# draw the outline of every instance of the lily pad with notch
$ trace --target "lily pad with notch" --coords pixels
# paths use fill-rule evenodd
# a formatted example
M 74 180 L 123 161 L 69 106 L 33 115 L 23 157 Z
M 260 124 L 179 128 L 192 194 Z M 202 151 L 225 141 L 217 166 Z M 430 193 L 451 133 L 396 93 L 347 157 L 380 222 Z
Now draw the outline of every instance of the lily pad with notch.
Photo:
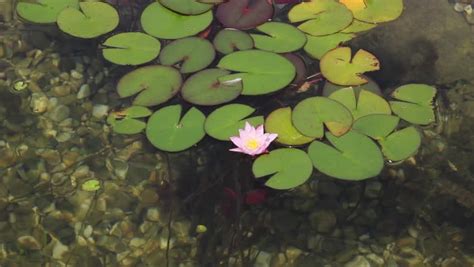
M 79 9 L 79 0 L 37 0 L 33 2 L 23 1 L 18 2 L 16 7 L 16 11 L 20 17 L 24 19 L 29 22 L 36 23 L 55 23 L 59 14 L 63 9 L 68 8 Z
M 203 69 L 210 65 L 214 59 L 215 55 L 215 51 L 213 46 L 208 40 L 197 37 L 189 37 L 181 39 L 175 40 L 164 47 L 160 54 L 159 58 L 160 64 L 171 66 L 171 65 L 180 64 L 180 73 L 192 73 Z
M 244 128 L 246 122 L 250 123 L 251 125 L 255 127 L 264 123 L 264 119 L 263 116 L 248 117 L 256 110 L 248 105 L 240 104 L 228 104 L 217 109 L 212 112 L 207 118 L 205 122 L 205 130 L 207 134 L 216 139 L 224 141 L 228 141 L 230 137 L 239 135 L 239 130 Z
M 380 65 L 378 59 L 370 53 L 362 49 L 357 51 L 353 57 L 351 57 L 351 49 L 348 47 L 338 47 L 328 52 L 321 58 L 320 65 L 321 73 L 326 79 L 335 84 L 348 86 L 352 86 L 364 84 L 369 81 L 360 75 L 366 72 L 375 71 L 380 69 Z
M 146 131 L 146 135 L 151 144 L 162 151 L 175 152 L 185 150 L 199 142 L 205 135 L 204 127 L 205 115 L 195 107 L 190 108 L 181 118 L 182 108 L 180 105 L 170 105 L 162 108 L 155 112 L 148 120 Z
M 123 98 L 132 96 L 138 94 L 135 98 L 133 102 L 134 105 L 148 106 L 154 106 L 166 102 L 178 92 L 182 83 L 182 77 L 178 70 L 168 66 L 154 65 L 139 68 L 124 75 L 119 81 L 117 87 L 118 94 Z
M 213 42 L 215 49 L 219 52 L 223 54 L 228 54 L 233 52 L 237 50 L 248 50 L 254 48 L 254 43 L 252 37 L 248 33 L 235 29 L 230 28 L 226 28 L 219 31 L 214 38 Z
M 181 94 L 184 100 L 197 105 L 219 105 L 233 100 L 239 96 L 242 91 L 243 86 L 241 81 L 226 83 L 219 82 L 218 78 L 230 74 L 230 72 L 226 70 L 213 68 L 215 69 L 208 69 L 200 71 L 187 79 L 184 83 L 181 90 Z
M 391 21 L 396 19 L 402 14 L 403 8 L 403 0 L 392 0 L 388 1 L 384 0 L 339 0 L 339 2 L 343 4 L 353 12 L 355 18 L 364 22 L 373 23 L 379 23 Z
M 119 16 L 117 10 L 109 4 L 102 2 L 79 2 L 80 10 L 70 7 L 63 9 L 59 14 L 57 20 L 57 24 L 62 31 L 73 36 L 87 39 L 94 38 L 107 33 L 115 29 L 119 23 Z
M 311 142 L 316 138 L 306 136 L 299 132 L 294 126 L 292 120 L 292 112 L 291 107 L 286 107 L 284 108 L 280 108 L 273 111 L 266 117 L 265 122 L 265 129 L 267 132 L 279 134 L 278 135 L 276 142 L 286 145 L 294 146 L 295 145 L 302 145 Z
M 354 86 L 350 86 L 354 89 L 356 96 L 357 97 L 358 97 L 360 92 L 362 89 L 367 90 L 377 95 L 382 96 L 382 93 L 380 88 L 378 84 L 372 79 L 364 75 L 361 75 L 362 78 L 368 81 L 368 82 L 362 85 Z M 324 83 L 322 95 L 327 97 L 334 92 L 341 89 L 346 88 L 348 87 L 334 84 L 328 81 Z
M 376 140 L 382 140 L 392 132 L 397 126 L 399 122 L 399 117 L 391 115 L 383 114 L 370 114 L 372 115 L 367 115 L 356 120 L 352 126 L 352 130 L 353 130 L 368 136 Z
M 207 3 L 202 3 L 196 0 L 158 0 L 159 3 L 165 7 L 169 9 L 178 13 L 189 15 L 198 15 L 210 10 L 214 5 Z
M 423 84 L 406 84 L 408 85 L 401 86 L 394 90 L 392 97 L 399 101 L 389 101 L 393 112 L 401 118 L 411 123 L 425 125 L 435 121 L 435 116 L 432 103 L 436 93 L 436 88 Z
M 378 141 L 382 148 L 382 152 L 388 160 L 395 161 L 399 161 L 404 160 L 414 155 L 417 151 L 421 144 L 421 138 L 420 134 L 416 128 L 412 126 L 399 130 Z
M 266 22 L 255 29 L 265 34 L 250 34 L 254 41 L 255 47 L 259 49 L 277 53 L 285 53 L 295 51 L 303 47 L 306 42 L 306 35 L 302 32 L 290 24 L 279 22 Z
M 104 48 L 102 50 L 104 58 L 111 62 L 121 65 L 137 65 L 149 62 L 157 57 L 161 48 L 161 43 L 155 38 L 142 32 L 128 32 L 124 33 L 120 33 L 108 38 L 103 44 Z
M 307 42 L 304 47 L 305 52 L 312 57 L 319 60 L 329 51 L 350 40 L 356 36 L 354 34 L 346 33 L 335 33 L 330 35 L 320 36 L 315 36 L 307 35 Z
M 329 176 L 345 180 L 362 180 L 373 177 L 379 174 L 383 168 L 384 164 L 383 156 L 377 144 L 368 137 L 362 134 L 352 131 L 350 131 L 344 135 L 338 137 L 326 132 L 326 136 L 331 145 L 318 141 L 313 141 L 308 148 L 308 154 L 312 161 L 315 168 L 321 172 Z
M 241 79 L 243 83 L 242 95 L 259 95 L 271 93 L 279 90 L 291 83 L 295 76 L 296 72 L 295 68 L 291 62 L 282 56 L 272 52 L 257 50 L 245 50 L 231 53 L 223 57 L 219 62 L 217 67 L 231 71 L 236 72 L 232 74 L 221 77 L 219 81 L 229 81 L 237 79 Z
M 266 182 L 265 185 L 274 189 L 284 190 L 296 187 L 307 181 L 311 176 L 313 169 L 310 158 L 308 156 L 305 152 L 299 149 L 291 148 L 282 148 L 273 150 L 269 153 L 258 157 L 253 163 L 252 170 L 256 178 L 260 178 L 272 175 Z
M 107 119 L 107 123 L 111 125 L 114 132 L 121 134 L 136 134 L 142 132 L 146 127 L 146 122 L 138 119 L 143 118 L 150 116 L 152 114 L 151 110 L 145 107 L 141 106 L 132 106 L 122 110 L 110 113 Z
M 341 136 L 350 130 L 353 122 L 353 118 L 350 111 L 342 104 L 334 100 L 324 97 L 311 97 L 303 100 L 298 103 L 293 110 L 292 115 L 292 121 L 297 130 L 308 137 L 321 138 L 324 136 L 324 124 L 328 128 L 330 132 L 337 136 Z
M 186 15 L 175 12 L 163 6 L 157 2 L 153 2 L 144 9 L 141 16 L 141 24 L 144 31 L 149 34 L 158 38 L 167 39 L 178 39 L 194 35 L 204 30 L 211 24 L 213 17 L 212 11 L 210 10 L 198 15 Z
M 228 28 L 243 29 L 251 29 L 256 27 L 259 25 L 264 23 L 272 18 L 273 14 L 273 6 L 271 1 L 265 0 L 230 0 L 224 3 L 219 4 L 216 12 L 216 17 L 224 26 Z
M 341 31 L 341 33 L 357 33 L 367 31 L 376 27 L 378 25 L 376 24 L 370 23 L 354 19 L 350 25 Z

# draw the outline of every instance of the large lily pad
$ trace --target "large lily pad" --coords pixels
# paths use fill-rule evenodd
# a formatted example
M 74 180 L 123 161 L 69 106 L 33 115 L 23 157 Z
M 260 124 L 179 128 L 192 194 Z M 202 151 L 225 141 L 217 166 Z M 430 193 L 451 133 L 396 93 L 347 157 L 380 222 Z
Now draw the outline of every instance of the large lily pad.
M 324 124 L 328 128 L 330 132 L 337 136 L 341 136 L 350 130 L 353 120 L 351 113 L 344 105 L 334 100 L 324 97 L 311 97 L 305 99 L 297 104 L 294 109 L 292 115 L 292 120 L 295 127 L 304 135 L 316 138 L 322 138 L 324 135 Z
M 373 115 L 368 115 L 360 118 L 355 121 L 352 127 L 352 131 L 353 130 L 366 135 L 374 139 L 379 140 L 383 139 L 391 133 L 397 126 L 399 122 L 399 117 L 391 115 L 383 114 L 371 114 Z
M 355 18 L 359 20 L 371 23 L 379 23 L 394 20 L 399 17 L 402 13 L 403 9 L 403 0 L 389 0 L 391 1 L 383 0 L 339 0 L 339 2 L 343 4 L 353 12 Z
M 256 50 L 246 50 L 244 51 L 237 51 L 223 57 L 218 64 L 218 68 L 226 69 L 237 73 L 222 77 L 221 81 L 227 81 L 235 79 L 242 79 L 243 83 L 243 95 L 259 95 L 274 92 L 281 89 L 290 84 L 294 77 L 296 72 L 295 68 L 291 62 L 282 56 L 271 52 Z
M 306 42 L 306 38 L 305 34 L 290 24 L 279 22 L 267 22 L 257 27 L 257 30 L 266 34 L 251 34 L 252 39 L 253 38 L 256 48 L 277 53 L 285 53 L 295 51 L 303 47 Z
M 388 160 L 395 161 L 400 161 L 405 159 L 417 153 L 417 151 L 421 143 L 421 137 L 419 132 L 412 126 L 395 132 L 391 134 L 387 137 L 378 141 L 382 148 L 382 152 Z
M 182 82 L 181 74 L 175 69 L 171 67 L 158 65 L 153 65 L 151 66 L 145 66 L 128 73 L 122 77 L 118 83 L 117 88 L 118 94 L 123 98 L 132 96 L 138 94 L 133 102 L 134 105 L 149 106 L 157 105 L 165 102 L 171 98 L 177 93 L 181 86 Z
M 103 43 L 104 49 L 102 50 L 104 58 L 111 62 L 121 65 L 137 65 L 149 62 L 157 57 L 161 48 L 160 42 L 155 38 L 146 34 L 138 32 L 128 32 L 115 35 L 109 38 Z
M 219 140 L 228 141 L 230 137 L 239 135 L 239 129 L 243 129 L 246 121 L 247 122 L 254 126 L 262 125 L 264 122 L 263 116 L 248 117 L 256 110 L 249 106 L 241 104 L 230 104 L 219 108 L 212 112 L 207 118 L 205 122 L 205 130 L 210 136 Z
M 20 17 L 30 22 L 37 23 L 55 23 L 59 14 L 63 9 L 68 8 L 72 8 L 77 9 L 79 6 L 79 0 L 38 0 L 34 2 L 30 2 L 22 1 L 17 4 L 16 9 L 17 12 Z
M 216 105 L 228 102 L 238 97 L 242 91 L 243 86 L 241 81 L 230 83 L 223 83 L 219 82 L 218 78 L 229 74 L 231 73 L 229 71 L 220 69 L 206 69 L 195 74 L 186 80 L 182 87 L 181 94 L 185 100 L 191 103 L 199 105 Z
M 239 29 L 251 29 L 256 27 L 259 25 L 264 23 L 270 19 L 273 15 L 273 7 L 271 2 L 267 0 L 230 0 L 224 3 L 220 4 L 217 9 L 216 17 L 225 27 Z
M 217 51 L 224 54 L 228 54 L 237 50 L 248 50 L 254 48 L 254 43 L 252 37 L 248 33 L 235 29 L 229 28 L 225 28 L 227 29 L 223 29 L 217 33 L 213 41 L 214 46 Z
M 149 141 L 157 148 L 165 151 L 174 152 L 185 150 L 199 142 L 205 135 L 204 126 L 205 117 L 203 113 L 197 109 L 193 107 L 181 118 L 182 107 L 179 105 L 172 105 L 160 109 L 153 114 L 148 121 L 146 131 L 146 135 Z
M 316 138 L 305 136 L 298 131 L 294 126 L 292 122 L 292 111 L 290 107 L 276 109 L 270 113 L 265 120 L 265 129 L 269 132 L 278 134 L 276 141 L 279 143 L 286 145 L 302 145 L 311 142 Z
M 361 89 L 358 98 L 356 99 L 355 91 L 352 87 L 348 87 L 335 91 L 328 97 L 337 101 L 342 104 L 351 111 L 354 121 L 361 117 L 373 114 L 383 114 L 390 115 L 391 111 L 389 103 L 383 98 L 367 90 Z
M 141 24 L 144 31 L 149 34 L 158 38 L 169 39 L 177 39 L 194 35 L 200 32 L 210 25 L 213 18 L 212 11 L 210 10 L 204 13 L 197 15 L 184 15 L 173 11 L 163 6 L 157 2 L 153 2 L 145 8 L 141 16 Z
M 201 14 L 211 9 L 213 6 L 212 4 L 202 3 L 196 0 L 158 0 L 158 2 L 167 8 L 172 10 L 178 13 L 189 15 L 196 15 Z
M 64 32 L 76 37 L 83 38 L 94 38 L 114 30 L 118 26 L 119 20 L 119 15 L 115 8 L 109 4 L 102 2 L 79 2 L 80 10 L 71 7 L 63 9 L 59 14 L 57 18 L 57 22 L 60 29 Z
M 353 19 L 352 12 L 343 5 L 334 0 L 313 0 L 301 3 L 296 5 L 289 11 L 288 16 L 291 23 L 304 22 L 297 27 L 302 31 L 314 36 L 319 36 L 331 34 L 338 32 L 350 25 Z
M 330 35 L 322 36 L 315 36 L 307 35 L 307 42 L 304 47 L 305 52 L 312 57 L 319 60 L 329 51 L 337 47 L 343 43 L 348 41 L 355 37 L 355 35 L 350 33 L 335 33 Z
M 180 72 L 187 73 L 195 72 L 206 68 L 214 60 L 215 52 L 213 45 L 208 40 L 197 37 L 188 37 L 182 39 L 176 40 L 168 44 L 162 51 L 159 57 L 160 63 L 164 65 L 174 65 L 181 62 Z
M 351 59 L 351 49 L 348 47 L 339 47 L 328 52 L 321 58 L 320 65 L 321 72 L 326 79 L 335 84 L 348 86 L 364 84 L 368 82 L 361 74 L 372 71 L 379 70 L 380 66 L 378 59 L 370 53 L 362 49 L 357 51 L 355 55 Z
M 268 154 L 263 155 L 259 157 L 254 161 L 252 169 L 256 178 L 260 178 L 265 176 L 272 175 L 266 182 L 265 185 L 272 188 L 281 190 L 294 188 L 302 184 L 308 180 L 312 173 L 312 166 L 311 161 L 306 153 L 302 150 L 291 148 L 280 148 L 272 151 Z
M 377 145 L 369 138 L 362 134 L 351 131 L 342 136 L 337 137 L 328 132 L 326 136 L 332 146 L 319 141 L 313 141 L 308 149 L 308 153 L 316 169 L 329 176 L 346 180 L 361 180 L 373 177 L 379 174 L 384 166 L 384 162 L 382 154 Z
M 362 89 L 367 90 L 371 92 L 380 96 L 382 96 L 382 93 L 380 88 L 377 83 L 373 80 L 366 76 L 362 75 L 361 77 L 366 80 L 368 81 L 368 82 L 362 85 L 354 86 L 351 87 L 355 90 L 356 97 L 358 97 L 360 92 Z M 340 89 L 347 88 L 346 86 L 337 85 L 332 83 L 328 81 L 326 81 L 323 87 L 323 90 L 322 95 L 327 97 L 328 96 L 334 92 Z
M 142 132 L 146 127 L 146 123 L 138 118 L 149 117 L 152 113 L 148 108 L 140 106 L 132 106 L 123 110 L 111 112 L 107 118 L 107 122 L 111 125 L 114 132 L 121 134 L 136 134 Z
M 436 93 L 436 88 L 422 84 L 409 84 L 397 88 L 392 94 L 394 98 L 402 101 L 389 101 L 393 112 L 401 118 L 412 123 L 425 125 L 434 122 L 435 118 L 432 101 Z

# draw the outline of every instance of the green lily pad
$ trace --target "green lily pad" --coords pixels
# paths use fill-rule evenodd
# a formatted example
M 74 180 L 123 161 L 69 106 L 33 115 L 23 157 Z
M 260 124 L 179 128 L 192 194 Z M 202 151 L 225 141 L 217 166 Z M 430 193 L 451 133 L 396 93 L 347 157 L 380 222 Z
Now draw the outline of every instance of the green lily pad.
M 110 113 L 107 119 L 107 123 L 111 125 L 114 132 L 121 134 L 136 134 L 142 132 L 146 127 L 146 123 L 143 121 L 137 119 L 142 118 L 150 116 L 153 113 L 148 108 L 140 106 L 132 106 L 120 111 Z
M 295 51 L 303 47 L 306 42 L 306 38 L 305 34 L 290 24 L 279 22 L 267 22 L 257 27 L 257 30 L 266 34 L 251 34 L 255 44 L 255 47 L 259 49 L 277 53 L 283 53 Z
M 348 41 L 355 37 L 355 35 L 350 33 L 335 33 L 330 35 L 322 36 L 315 36 L 307 35 L 307 42 L 304 47 L 305 52 L 312 57 L 319 60 L 329 51 L 337 47 L 343 43 Z
M 242 82 L 237 82 L 228 84 L 219 82 L 218 78 L 222 76 L 229 75 L 230 71 L 219 69 L 206 69 L 195 74 L 187 79 L 183 85 L 181 92 L 182 98 L 191 103 L 199 105 L 217 105 L 231 101 L 238 97 L 242 91 Z
M 379 148 L 374 141 L 362 134 L 351 131 L 342 136 L 337 137 L 328 132 L 326 136 L 332 146 L 319 141 L 313 141 L 308 149 L 308 154 L 312 161 L 316 169 L 329 176 L 345 180 L 362 180 L 373 177 L 379 174 L 384 166 L 384 162 L 382 154 Z
M 296 72 L 295 68 L 291 62 L 282 56 L 271 52 L 258 50 L 247 50 L 234 52 L 225 56 L 219 61 L 218 66 L 220 68 L 229 70 L 237 73 L 228 75 L 221 78 L 220 81 L 227 81 L 237 79 L 242 79 L 243 83 L 243 95 L 259 95 L 274 92 L 279 90 L 290 84 L 295 76 Z
M 318 36 L 332 34 L 340 31 L 350 25 L 353 19 L 352 12 L 343 5 L 334 0 L 312 0 L 308 2 L 303 2 L 294 6 L 287 15 L 291 23 L 304 22 L 297 27 L 302 31 L 314 36 Z
M 198 15 L 185 15 L 177 13 L 161 5 L 157 2 L 153 2 L 145 8 L 141 16 L 141 24 L 144 31 L 149 34 L 158 38 L 169 39 L 177 39 L 194 35 L 200 32 L 208 27 L 212 21 L 213 17 L 211 10 Z
M 145 66 L 130 72 L 123 76 L 119 81 L 117 87 L 118 94 L 123 98 L 132 96 L 138 94 L 133 103 L 134 105 L 149 106 L 154 106 L 166 102 L 176 94 L 180 88 L 182 83 L 181 73 L 172 67 L 157 65 L 153 65 L 151 66 Z
M 392 97 L 400 101 L 389 101 L 393 112 L 401 118 L 411 123 L 425 125 L 435 121 L 435 116 L 432 102 L 436 92 L 436 88 L 422 84 L 409 84 L 397 88 L 392 94 Z
M 146 34 L 138 32 L 128 32 L 126 33 L 121 33 L 108 38 L 103 44 L 105 47 L 102 51 L 105 59 L 116 64 L 123 65 L 137 65 L 149 62 L 157 57 L 161 48 L 160 42 L 155 38 Z
M 354 121 L 364 116 L 375 114 L 385 114 L 390 115 L 391 111 L 389 103 L 383 98 L 367 90 L 361 89 L 358 97 L 356 100 L 356 95 L 354 89 L 351 87 L 347 87 L 336 91 L 331 94 L 329 98 L 337 101 L 342 104 L 351 111 Z
M 217 33 L 213 41 L 214 46 L 217 51 L 223 54 L 228 54 L 233 52 L 237 50 L 248 50 L 254 48 L 254 43 L 252 37 L 248 33 L 235 29 L 231 28 L 223 29 Z
M 101 184 L 99 180 L 95 179 L 91 179 L 86 181 L 81 185 L 81 189 L 84 191 L 92 192 L 97 191 L 101 188 Z
M 350 86 L 353 85 L 359 85 L 367 83 L 367 79 L 363 78 L 361 74 L 371 71 L 380 70 L 380 65 L 378 59 L 370 53 L 362 49 L 357 51 L 353 58 L 351 58 L 351 49 L 348 47 L 339 47 L 328 52 L 321 58 L 320 65 L 321 72 L 324 77 L 334 84 Z
M 414 128 L 416 127 L 411 126 L 395 132 L 391 134 L 387 137 L 378 141 L 382 148 L 382 152 L 386 158 L 392 161 L 400 161 L 408 158 L 416 153 L 421 143 L 421 137 L 419 132 Z
M 265 128 L 267 132 L 279 134 L 276 140 L 279 143 L 286 145 L 302 145 L 311 142 L 316 138 L 306 136 L 300 133 L 294 126 L 292 122 L 292 111 L 290 107 L 285 108 L 280 108 L 273 111 L 269 114 L 265 120 Z
M 352 127 L 352 130 L 356 131 L 377 140 L 381 140 L 390 134 L 397 126 L 399 122 L 399 117 L 391 115 L 383 114 L 371 114 L 373 115 L 368 115 L 360 118 L 355 121 Z
M 193 107 L 181 118 L 182 107 L 179 105 L 174 105 L 170 106 L 167 106 L 158 110 L 149 118 L 146 130 L 146 135 L 148 139 L 153 145 L 159 149 L 170 152 L 175 152 L 185 150 L 199 142 L 205 135 L 204 128 L 205 117 L 203 113 L 197 109 Z
M 344 105 L 334 100 L 324 97 L 311 97 L 303 100 L 297 104 L 293 110 L 292 119 L 294 125 L 298 131 L 307 136 L 317 138 L 322 138 L 324 135 L 324 124 L 328 128 L 330 132 L 337 136 L 341 136 L 350 130 L 353 120 L 351 113 Z
M 213 45 L 208 40 L 197 37 L 189 37 L 177 40 L 176 40 L 165 46 L 160 55 L 159 58 L 161 64 L 170 66 L 181 62 L 180 72 L 187 73 L 195 72 L 203 69 L 210 65 L 214 59 L 215 55 L 215 51 Z
M 370 30 L 377 26 L 377 24 L 369 23 L 354 19 L 350 25 L 341 31 L 341 33 L 357 33 Z
M 201 14 L 211 9 L 212 9 L 213 5 L 212 4 L 202 3 L 196 0 L 158 0 L 159 3 L 165 7 L 169 9 L 178 13 L 189 15 L 196 15 Z
M 403 9 L 403 0 L 392 0 L 388 1 L 384 0 L 339 0 L 339 2 L 343 4 L 353 12 L 354 18 L 366 22 L 373 23 L 377 23 L 386 22 L 394 20 L 399 17 L 402 13 Z
M 252 170 L 256 178 L 260 178 L 269 175 L 273 175 L 266 181 L 265 185 L 272 188 L 282 190 L 294 188 L 304 183 L 311 177 L 312 171 L 312 166 L 311 161 L 306 153 L 302 150 L 291 148 L 281 148 L 272 151 L 268 154 L 263 155 L 258 157 L 253 163 Z
M 115 8 L 109 4 L 102 2 L 79 2 L 80 10 L 70 7 L 62 10 L 59 14 L 57 20 L 57 24 L 62 31 L 76 37 L 89 39 L 90 38 L 94 38 L 107 33 L 115 29 L 119 23 L 119 15 Z
M 19 2 L 16 7 L 16 11 L 20 17 L 30 22 L 37 23 L 55 23 L 59 14 L 63 9 L 68 8 L 72 8 L 76 9 L 79 8 L 79 0 L 38 0 L 34 2 Z
M 382 96 L 382 93 L 379 86 L 378 85 L 375 81 L 366 76 L 362 75 L 362 78 L 367 80 L 368 82 L 365 84 L 351 87 L 355 90 L 356 97 L 358 97 L 360 92 L 362 89 L 367 90 L 377 95 Z M 347 88 L 346 86 L 337 85 L 332 83 L 328 81 L 326 81 L 323 87 L 323 90 L 322 95 L 327 97 L 334 92 L 340 89 Z
M 205 130 L 207 134 L 216 139 L 224 141 L 228 141 L 230 137 L 239 135 L 239 129 L 243 129 L 246 121 L 255 127 L 264 123 L 264 119 L 263 116 L 248 117 L 256 110 L 249 106 L 241 104 L 230 104 L 219 108 L 212 112 L 207 118 L 205 122 Z

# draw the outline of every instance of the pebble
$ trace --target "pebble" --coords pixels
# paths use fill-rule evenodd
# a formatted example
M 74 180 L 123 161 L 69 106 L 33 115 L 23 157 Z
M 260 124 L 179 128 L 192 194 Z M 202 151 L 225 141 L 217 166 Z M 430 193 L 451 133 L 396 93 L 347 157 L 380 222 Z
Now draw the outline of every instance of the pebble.
M 344 267 L 371 267 L 370 263 L 364 256 L 358 255 L 350 261 L 345 264 Z
M 87 84 L 83 84 L 80 88 L 77 94 L 77 99 L 83 99 L 88 97 L 89 95 L 90 97 L 91 91 L 90 86 Z
M 310 214 L 309 219 L 312 226 L 314 228 L 319 232 L 326 233 L 330 232 L 335 226 L 337 222 L 337 220 L 336 215 L 332 212 L 328 210 L 319 210 Z
M 104 118 L 108 113 L 109 107 L 110 106 L 100 104 L 98 105 L 94 105 L 92 112 L 92 114 L 95 118 L 100 119 Z
M 17 238 L 17 242 L 23 247 L 27 249 L 34 250 L 40 250 L 41 248 L 41 246 L 37 239 L 35 237 L 28 235 L 24 236 L 21 236 Z
M 454 6 L 454 10 L 457 12 L 464 12 L 464 8 L 468 5 L 466 4 L 460 3 L 456 3 Z
M 59 122 L 69 117 L 70 113 L 70 108 L 64 105 L 58 105 L 50 111 L 48 115 L 50 119 L 54 121 Z
M 270 267 L 271 259 L 272 259 L 272 255 L 268 252 L 263 251 L 259 251 L 258 254 L 258 255 L 255 260 L 254 267 Z
M 147 211 L 146 218 L 151 221 L 159 222 L 160 218 L 160 210 L 159 212 L 158 208 L 149 208 Z
M 380 194 L 380 192 L 382 188 L 382 183 L 381 183 L 377 181 L 372 181 L 367 183 L 364 194 L 366 198 L 378 198 Z
M 83 75 L 79 72 L 76 70 L 72 70 L 71 73 L 71 77 L 78 80 L 83 78 Z

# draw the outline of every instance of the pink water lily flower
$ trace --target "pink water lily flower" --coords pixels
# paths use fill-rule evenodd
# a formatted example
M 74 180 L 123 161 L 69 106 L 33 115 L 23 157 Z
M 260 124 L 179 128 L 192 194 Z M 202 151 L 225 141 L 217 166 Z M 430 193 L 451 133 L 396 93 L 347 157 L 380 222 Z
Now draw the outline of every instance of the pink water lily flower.
M 256 128 L 246 122 L 244 129 L 239 129 L 239 136 L 230 137 L 230 140 L 238 147 L 236 148 L 230 149 L 230 151 L 242 153 L 254 156 L 267 152 L 267 149 L 271 142 L 275 140 L 278 135 L 273 133 L 264 133 L 264 128 L 262 124 Z

